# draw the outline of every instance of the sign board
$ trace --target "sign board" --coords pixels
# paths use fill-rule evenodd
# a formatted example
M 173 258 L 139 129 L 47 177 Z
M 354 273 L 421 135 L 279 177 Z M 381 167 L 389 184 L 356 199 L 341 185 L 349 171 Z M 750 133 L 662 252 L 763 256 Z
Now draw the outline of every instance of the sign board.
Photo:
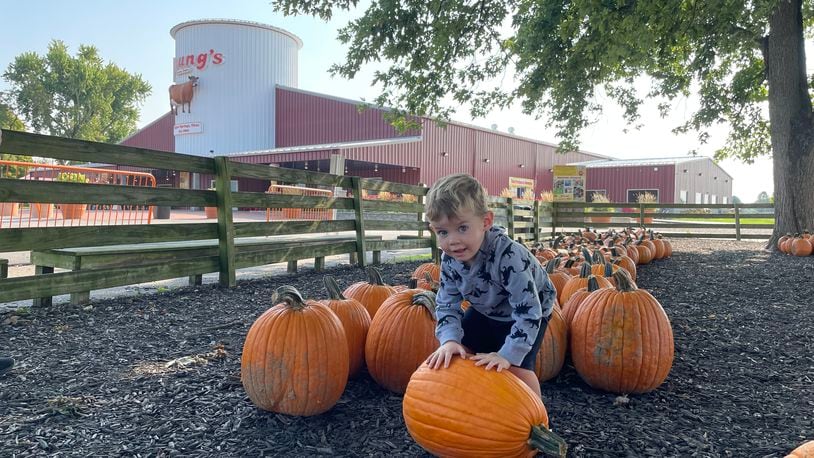
M 526 178 L 514 177 L 509 177 L 509 187 L 511 191 L 516 198 L 522 199 L 528 192 L 533 196 L 535 180 Z
M 555 202 L 586 202 L 586 197 L 585 187 L 586 169 L 584 166 L 553 165 L 553 193 Z
M 525 178 L 513 177 L 509 177 L 509 188 L 534 188 L 534 180 Z
M 179 123 L 174 125 L 174 135 L 177 136 L 191 134 L 202 133 L 203 131 L 201 122 L 187 122 L 185 123 Z

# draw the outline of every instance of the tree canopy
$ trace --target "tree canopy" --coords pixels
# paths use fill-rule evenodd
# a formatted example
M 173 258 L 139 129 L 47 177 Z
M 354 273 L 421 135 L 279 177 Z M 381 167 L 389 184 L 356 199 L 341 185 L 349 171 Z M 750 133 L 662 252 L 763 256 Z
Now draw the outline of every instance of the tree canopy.
M 598 91 L 623 106 L 627 122 L 639 123 L 639 107 L 645 99 L 657 99 L 662 113 L 669 113 L 674 99 L 698 93 L 701 108 L 678 131 L 696 130 L 702 143 L 708 139 L 707 127 L 726 121 L 732 127 L 727 145 L 717 156 L 734 156 L 747 161 L 769 153 L 769 133 L 766 113 L 767 89 L 761 48 L 775 0 L 720 2 L 686 1 L 639 2 L 632 0 L 596 1 L 516 0 L 470 2 L 462 0 L 388 1 L 373 2 L 364 14 L 340 30 L 339 39 L 350 46 L 345 61 L 332 67 L 332 73 L 352 79 L 365 63 L 389 61 L 389 69 L 375 73 L 375 81 L 384 89 L 376 103 L 401 109 L 406 113 L 447 118 L 452 112 L 451 104 L 470 104 L 472 116 L 481 116 L 494 108 L 504 108 L 518 101 L 527 115 L 547 115 L 558 130 L 562 147 L 572 149 L 578 144 L 579 132 L 602 113 L 597 100 Z M 274 0 L 275 8 L 287 14 L 306 13 L 329 19 L 333 9 L 351 9 L 357 2 L 350 0 Z M 645 93 L 638 93 L 633 85 L 640 76 L 649 76 L 655 84 Z
M 41 56 L 34 52 L 25 52 L 15 58 L 2 76 L 12 87 L 3 95 L 14 110 L 33 131 L 58 136 L 113 143 L 120 141 L 134 130 L 139 116 L 139 105 L 150 93 L 152 87 L 138 74 L 131 74 L 112 63 L 105 63 L 94 46 L 81 45 L 76 56 L 71 56 L 67 47 L 63 42 L 56 40 L 51 42 L 45 55 Z
M 375 73 L 373 82 L 383 88 L 375 103 L 396 108 L 401 117 L 409 114 L 447 118 L 456 106 L 469 106 L 474 118 L 519 103 L 524 113 L 545 118 L 556 128 L 561 152 L 577 149 L 580 131 L 601 116 L 603 107 L 598 101 L 608 97 L 623 107 L 625 121 L 638 127 L 641 107 L 645 100 L 657 102 L 662 115 L 669 114 L 678 98 L 696 95 L 700 105 L 685 124 L 675 127 L 675 132 L 696 132 L 700 145 L 708 141 L 710 127 L 723 123 L 731 127 L 725 146 L 715 153 L 716 159 L 732 157 L 749 163 L 761 155 L 772 155 L 775 193 L 777 197 L 775 235 L 814 226 L 814 171 L 814 124 L 810 88 L 814 85 L 805 66 L 804 33 L 810 33 L 814 22 L 814 0 L 738 0 L 724 1 L 680 0 L 646 1 L 624 0 L 476 0 L 379 0 L 371 3 L 361 16 L 340 29 L 339 40 L 349 45 L 345 61 L 332 66 L 331 73 L 352 79 L 366 63 L 384 62 L 388 68 Z M 328 20 L 335 9 L 351 10 L 359 0 L 272 0 L 274 7 L 285 14 L 312 14 Z M 637 87 L 648 81 L 653 83 L 644 91 Z
M 21 120 L 17 117 L 8 105 L 0 103 L 0 128 L 21 131 L 25 131 L 25 126 Z M 8 166 L 2 166 L 0 169 L 0 177 L 9 178 L 18 178 L 24 175 L 26 171 L 24 167 Z M 32 158 L 30 156 L 6 154 L 4 153 L 0 155 L 0 160 L 27 162 L 31 162 Z

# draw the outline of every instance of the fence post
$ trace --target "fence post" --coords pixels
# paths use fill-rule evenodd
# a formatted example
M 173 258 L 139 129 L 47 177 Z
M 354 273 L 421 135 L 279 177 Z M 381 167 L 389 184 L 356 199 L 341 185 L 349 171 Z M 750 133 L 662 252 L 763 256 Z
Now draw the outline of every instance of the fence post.
M 739 241 L 741 240 L 741 232 L 739 216 L 739 209 L 738 204 L 739 203 L 735 202 L 733 203 L 734 207 L 735 226 L 735 230 L 736 240 Z
M 534 235 L 533 239 L 535 243 L 539 243 L 540 235 L 540 229 L 539 225 L 540 215 L 540 201 L 535 200 L 533 210 L 533 227 Z
M 362 196 L 361 177 L 351 177 L 352 182 L 355 216 L 356 231 L 357 251 L 357 262 L 360 267 L 364 267 L 366 263 L 365 255 L 366 251 L 365 242 L 365 235 L 362 204 L 363 202 Z
M 509 197 L 511 198 L 507 198 L 507 205 L 506 209 L 507 213 L 507 228 L 510 238 L 515 239 L 515 232 L 514 209 L 514 205 L 513 198 Z
M 645 213 L 644 209 L 644 205 L 643 203 L 639 203 L 639 225 L 643 227 L 644 227 L 644 213 Z
M 221 286 L 232 287 L 236 286 L 234 237 L 235 233 L 233 221 L 231 186 L 231 172 L 228 158 L 224 156 L 214 157 L 216 177 L 216 191 L 217 199 L 219 250 L 219 282 Z
M 558 209 L 557 202 L 552 201 L 551 204 L 551 234 L 552 238 L 555 238 L 556 236 L 557 219 Z

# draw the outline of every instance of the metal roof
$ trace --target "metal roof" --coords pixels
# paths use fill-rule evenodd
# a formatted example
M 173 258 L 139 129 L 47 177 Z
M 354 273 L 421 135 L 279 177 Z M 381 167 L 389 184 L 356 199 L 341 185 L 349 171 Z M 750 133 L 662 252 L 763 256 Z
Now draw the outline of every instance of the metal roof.
M 229 154 L 229 156 L 248 156 L 268 154 L 300 152 L 332 150 L 340 150 L 354 148 L 387 145 L 406 143 L 418 142 L 422 140 L 422 136 L 411 136 L 409 137 L 402 137 L 371 140 L 309 145 L 276 148 L 264 150 L 244 152 L 237 152 Z
M 576 165 L 585 166 L 586 168 L 615 167 L 652 166 L 650 165 L 669 165 L 702 160 L 711 160 L 711 158 L 704 156 L 688 156 L 686 157 L 655 158 L 606 160 L 595 160 L 570 163 L 567 165 Z
M 355 100 L 337 96 L 277 84 L 275 87 L 288 91 L 301 93 L 344 103 L 348 103 L 358 105 L 363 105 L 369 108 L 380 110 L 387 112 L 392 112 L 393 108 L 378 105 L 368 102 Z M 494 129 L 487 128 L 467 123 L 451 120 L 443 122 L 446 124 L 459 126 L 504 137 L 508 137 L 556 148 L 557 144 Z M 578 150 L 577 153 L 583 154 L 605 159 L 612 159 L 612 157 L 583 150 Z M 431 121 L 435 121 L 435 119 L 425 116 L 419 117 Z

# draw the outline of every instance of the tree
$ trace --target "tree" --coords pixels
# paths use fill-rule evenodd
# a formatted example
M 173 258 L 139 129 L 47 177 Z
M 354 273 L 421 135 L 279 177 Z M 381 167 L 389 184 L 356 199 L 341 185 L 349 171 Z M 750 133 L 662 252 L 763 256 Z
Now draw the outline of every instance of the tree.
M 757 195 L 756 203 L 769 203 L 770 199 L 769 194 L 765 191 L 763 191 Z
M 732 199 L 732 203 L 735 204 L 741 204 L 742 202 L 742 201 L 739 197 L 735 196 L 733 196 Z
M 138 105 L 149 95 L 152 87 L 137 74 L 133 75 L 111 63 L 104 63 L 97 49 L 92 46 L 81 45 L 76 57 L 69 56 L 67 45 L 57 40 L 51 42 L 45 55 L 41 56 L 34 52 L 26 52 L 16 57 L 2 76 L 11 86 L 6 96 L 16 113 L 36 132 L 65 137 L 113 143 L 120 141 L 135 129 L 139 113 Z
M 645 98 L 658 100 L 662 114 L 668 114 L 675 99 L 697 93 L 701 108 L 675 132 L 697 131 L 700 144 L 709 139 L 708 127 L 725 122 L 731 127 L 725 148 L 716 152 L 716 159 L 734 157 L 749 162 L 762 155 L 773 155 L 777 222 L 770 248 L 778 235 L 814 226 L 814 193 L 801 191 L 814 189 L 814 129 L 803 42 L 804 34 L 814 23 L 814 0 L 762 0 L 719 2 L 664 0 L 659 2 L 615 1 L 498 0 L 494 1 L 437 0 L 373 2 L 363 14 L 340 30 L 339 40 L 350 45 L 345 62 L 332 66 L 332 73 L 351 79 L 367 63 L 388 60 L 389 69 L 375 73 L 374 80 L 383 90 L 376 103 L 395 107 L 400 113 L 447 118 L 452 112 L 448 104 L 469 105 L 472 116 L 481 116 L 495 108 L 505 108 L 518 101 L 526 114 L 547 115 L 558 130 L 561 152 L 576 149 L 580 131 L 602 113 L 596 97 L 601 93 L 622 105 L 628 123 L 639 123 L 639 107 Z M 313 14 L 329 20 L 333 10 L 355 8 L 357 0 L 273 0 L 274 8 L 286 14 Z M 647 76 L 654 84 L 645 95 L 635 88 Z
M 25 130 L 25 127 L 21 120 L 17 117 L 8 105 L 0 103 L 0 128 L 21 131 Z M 26 167 L 10 165 L 2 165 L 0 168 L 0 177 L 5 178 L 18 178 L 24 175 L 27 171 Z M 7 154 L 4 153 L 0 155 L 0 160 L 7 161 L 32 162 L 31 156 Z

